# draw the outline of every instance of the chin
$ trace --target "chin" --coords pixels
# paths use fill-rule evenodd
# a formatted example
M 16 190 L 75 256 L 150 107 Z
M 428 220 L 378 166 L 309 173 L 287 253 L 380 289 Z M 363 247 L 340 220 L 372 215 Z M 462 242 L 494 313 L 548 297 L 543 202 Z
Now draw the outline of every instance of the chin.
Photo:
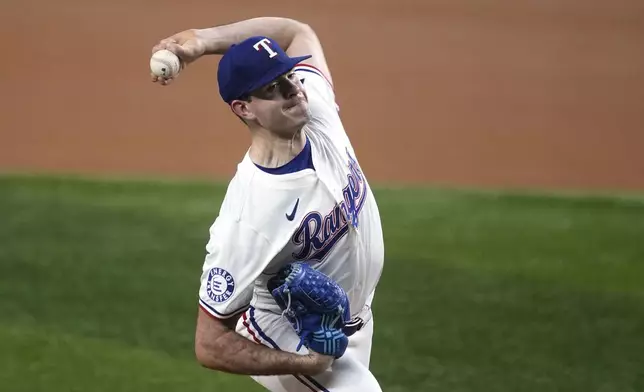
M 292 110 L 285 113 L 286 117 L 293 123 L 297 123 L 303 125 L 307 123 L 310 119 L 310 111 L 308 110 L 308 106 L 300 105 L 302 106 L 298 106 L 297 110 Z
M 308 111 L 305 111 L 296 121 L 297 125 L 301 127 L 305 125 L 309 122 L 310 118 L 310 115 Z

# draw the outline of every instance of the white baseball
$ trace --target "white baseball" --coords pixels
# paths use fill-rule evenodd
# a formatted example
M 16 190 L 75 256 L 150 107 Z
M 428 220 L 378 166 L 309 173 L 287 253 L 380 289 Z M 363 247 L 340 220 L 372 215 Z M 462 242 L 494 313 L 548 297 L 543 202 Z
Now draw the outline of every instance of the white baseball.
M 164 49 L 158 51 L 153 54 L 150 60 L 150 68 L 152 73 L 157 76 L 166 78 L 173 77 L 177 75 L 181 69 L 181 65 L 180 60 L 175 54 L 168 50 Z

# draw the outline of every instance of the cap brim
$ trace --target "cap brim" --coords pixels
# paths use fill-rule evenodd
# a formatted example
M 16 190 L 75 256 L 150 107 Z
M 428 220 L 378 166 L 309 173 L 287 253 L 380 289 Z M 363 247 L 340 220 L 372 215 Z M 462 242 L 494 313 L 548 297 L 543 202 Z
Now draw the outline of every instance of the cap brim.
M 312 57 L 312 55 L 304 55 L 306 56 L 289 57 L 287 61 L 280 62 L 277 66 L 273 67 L 260 78 L 246 88 L 245 89 L 244 95 L 252 92 L 268 84 L 280 76 L 288 72 L 301 62 Z

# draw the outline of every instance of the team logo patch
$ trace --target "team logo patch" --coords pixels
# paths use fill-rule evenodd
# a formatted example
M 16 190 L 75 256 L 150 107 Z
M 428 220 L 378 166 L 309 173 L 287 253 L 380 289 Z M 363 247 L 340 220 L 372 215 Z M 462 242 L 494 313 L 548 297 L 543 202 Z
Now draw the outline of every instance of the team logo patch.
M 207 281 L 206 290 L 209 298 L 218 303 L 222 303 L 228 300 L 233 294 L 235 286 L 233 276 L 225 270 L 221 268 L 212 268 L 209 273 Z

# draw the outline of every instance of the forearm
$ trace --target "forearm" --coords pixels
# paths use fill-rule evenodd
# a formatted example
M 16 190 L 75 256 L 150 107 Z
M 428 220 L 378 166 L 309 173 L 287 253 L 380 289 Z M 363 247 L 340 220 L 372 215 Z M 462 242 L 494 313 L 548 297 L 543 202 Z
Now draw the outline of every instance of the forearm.
M 249 375 L 313 374 L 314 360 L 310 355 L 302 355 L 276 350 L 253 342 L 230 330 L 211 342 L 197 342 L 198 351 L 197 356 L 200 363 L 205 367 L 229 373 Z
M 202 29 L 195 29 L 194 32 L 198 38 L 204 39 L 206 46 L 206 50 L 205 54 L 223 54 L 229 49 L 231 45 L 238 43 L 252 36 L 266 36 L 276 41 L 285 50 L 289 47 L 291 42 L 298 32 L 302 30 L 305 26 L 301 23 L 292 19 L 276 17 L 259 17 L 225 25 Z

